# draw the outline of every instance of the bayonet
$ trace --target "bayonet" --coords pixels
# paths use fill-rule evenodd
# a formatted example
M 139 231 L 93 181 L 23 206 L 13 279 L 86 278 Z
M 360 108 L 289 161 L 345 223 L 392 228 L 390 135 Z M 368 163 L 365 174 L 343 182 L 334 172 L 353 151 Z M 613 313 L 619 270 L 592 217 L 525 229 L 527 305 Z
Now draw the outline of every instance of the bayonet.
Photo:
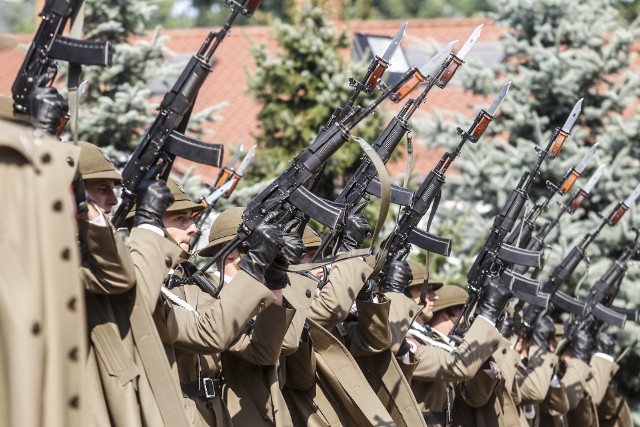
M 487 113 L 491 115 L 493 117 L 503 102 L 509 90 L 510 86 L 512 82 L 508 81 L 502 88 L 500 92 L 492 104 L 487 110 Z
M 404 38 L 408 22 L 405 22 L 400 28 L 396 34 L 387 48 L 381 59 L 390 64 L 391 59 L 397 51 L 401 43 Z
M 472 48 L 478 40 L 482 31 L 484 23 L 477 26 L 464 44 L 456 54 L 456 57 L 462 61 L 465 59 L 468 53 Z
M 581 177 L 582 173 L 590 159 L 594 155 L 599 143 L 595 143 L 575 167 L 568 171 L 563 180 L 558 190 L 559 194 L 563 195 L 567 193 L 573 186 L 577 180 L 577 179 Z
M 574 106 L 569 116 L 566 121 L 561 130 L 569 134 L 577 119 L 580 113 L 582 108 L 583 98 L 581 98 Z

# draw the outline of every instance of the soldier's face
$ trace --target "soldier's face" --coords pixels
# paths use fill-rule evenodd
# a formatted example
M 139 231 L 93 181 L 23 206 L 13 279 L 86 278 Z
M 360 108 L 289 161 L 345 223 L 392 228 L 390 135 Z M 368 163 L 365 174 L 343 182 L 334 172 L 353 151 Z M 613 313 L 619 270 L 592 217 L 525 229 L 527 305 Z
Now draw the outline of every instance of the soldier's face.
M 173 212 L 166 214 L 163 218 L 163 223 L 168 233 L 179 245 L 182 249 L 188 252 L 189 250 L 189 245 L 191 237 L 196 231 L 196 227 L 192 217 L 192 210 L 185 210 L 183 211 Z
M 91 179 L 85 181 L 85 189 L 92 197 L 99 208 L 106 214 L 109 215 L 113 207 L 117 205 L 118 201 L 113 191 L 116 181 L 111 179 Z
M 422 310 L 422 314 L 425 318 L 430 319 L 433 317 L 433 310 L 435 302 L 439 299 L 438 295 L 433 290 L 431 285 L 429 285 L 426 300 L 426 304 Z

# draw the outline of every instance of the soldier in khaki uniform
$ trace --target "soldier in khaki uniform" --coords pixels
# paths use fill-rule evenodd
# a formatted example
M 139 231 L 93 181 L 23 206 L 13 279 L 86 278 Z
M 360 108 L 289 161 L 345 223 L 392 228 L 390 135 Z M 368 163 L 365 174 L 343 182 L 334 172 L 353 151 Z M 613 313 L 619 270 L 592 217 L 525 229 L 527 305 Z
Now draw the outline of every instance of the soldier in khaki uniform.
M 187 262 L 181 262 L 176 268 L 171 280 L 166 283 L 160 305 L 156 310 L 155 318 L 166 345 L 170 360 L 177 368 L 187 411 L 195 426 L 213 425 L 217 426 L 232 425 L 231 417 L 221 397 L 221 377 L 220 354 L 226 350 L 258 365 L 273 365 L 278 361 L 282 340 L 296 310 L 282 306 L 282 291 L 271 290 L 242 270 L 232 273 L 233 263 L 227 266 L 227 272 L 234 275 L 215 298 L 209 293 L 219 282 L 214 278 L 208 275 L 212 288 L 201 288 L 195 281 L 175 280 L 188 278 L 196 266 Z M 176 201 L 169 207 L 163 221 L 170 236 L 184 249 L 188 249 L 188 243 L 195 231 L 192 215 L 204 207 L 191 202 L 184 190 L 171 180 L 169 186 Z M 231 239 L 237 229 L 237 223 L 232 220 L 242 209 L 233 208 L 219 215 L 210 231 L 211 244 L 202 250 L 208 255 L 212 247 L 217 248 Z M 169 332 L 166 323 L 175 320 L 176 330 Z
M 426 312 L 417 317 L 406 338 L 419 362 L 412 376 L 412 388 L 428 425 L 445 425 L 447 416 L 452 412 L 451 406 L 453 401 L 453 382 L 471 379 L 490 356 L 498 347 L 501 337 L 494 325 L 511 294 L 492 284 L 486 288 L 476 310 L 477 316 L 460 344 L 456 348 L 447 336 L 453 327 L 455 317 L 459 314 L 459 309 L 467 298 L 466 292 L 457 287 L 446 285 L 428 297 L 435 302 L 433 313 L 429 313 L 429 305 L 425 306 Z M 420 292 L 416 289 L 411 291 L 412 297 L 418 302 Z M 425 321 L 432 316 L 428 324 Z
M 82 288 L 78 274 L 80 258 L 76 240 L 73 198 L 69 189 L 76 173 L 79 150 L 72 145 L 60 143 L 46 133 L 51 129 L 55 129 L 65 111 L 64 102 L 56 92 L 52 98 L 54 108 L 44 115 L 37 112 L 44 106 L 37 101 L 31 104 L 33 115 L 44 120 L 32 127 L 30 117 L 13 117 L 13 99 L 0 96 L 0 184 L 4 207 L 0 215 L 2 227 L 0 231 L 2 274 L 0 281 L 0 383 L 0 426 L 19 427 L 84 425 L 84 416 L 87 412 L 82 389 L 84 378 L 84 356 L 86 352 L 86 332 Z M 6 45 L 7 39 L 0 36 L 0 45 Z M 47 88 L 43 91 L 52 94 L 55 89 Z
M 166 240 L 159 220 L 173 198 L 163 182 L 155 180 L 156 166 L 139 186 L 138 201 L 139 207 L 133 220 L 134 226 L 131 232 L 129 251 L 125 248 L 106 216 L 113 206 L 113 184 L 120 180 L 111 163 L 95 146 L 83 143 L 80 169 L 86 174 L 88 182 L 89 206 L 98 205 L 97 215 L 89 215 L 89 221 L 80 223 L 80 236 L 86 248 L 83 263 L 96 267 L 92 275 L 82 275 L 86 291 L 87 317 L 90 334 L 90 345 L 87 366 L 87 398 L 89 410 L 89 419 L 86 425 L 120 425 L 125 426 L 160 425 L 183 426 L 188 425 L 183 406 L 179 398 L 177 378 L 173 378 L 151 315 L 160 291 L 159 284 L 182 251 Z M 102 184 L 94 187 L 94 181 Z

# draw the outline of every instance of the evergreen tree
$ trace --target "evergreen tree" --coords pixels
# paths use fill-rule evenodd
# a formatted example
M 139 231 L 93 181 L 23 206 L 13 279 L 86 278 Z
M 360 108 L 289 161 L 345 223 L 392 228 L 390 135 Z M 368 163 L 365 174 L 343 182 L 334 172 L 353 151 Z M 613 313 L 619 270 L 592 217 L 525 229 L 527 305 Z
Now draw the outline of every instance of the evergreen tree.
M 617 11 L 615 2 L 610 0 L 590 0 L 577 3 L 570 0 L 544 0 L 536 1 L 502 0 L 497 3 L 496 23 L 507 28 L 502 41 L 505 58 L 493 71 L 468 65 L 463 68 L 461 82 L 474 91 L 493 98 L 505 80 L 513 81 L 508 97 L 500 113 L 481 142 L 465 151 L 456 165 L 461 174 L 450 178 L 458 184 L 448 188 L 450 200 L 455 199 L 458 206 L 439 216 L 450 215 L 450 219 L 441 221 L 440 226 L 455 231 L 454 225 L 459 226 L 458 233 L 464 237 L 454 236 L 453 257 L 440 272 L 463 278 L 488 232 L 491 222 L 524 171 L 530 169 L 538 159 L 533 147 L 545 147 L 554 127 L 561 126 L 579 98 L 584 98 L 582 113 L 558 158 L 546 161 L 530 193 L 532 203 L 538 201 L 546 193 L 545 180 L 558 184 L 566 170 L 575 165 L 593 142 L 601 142 L 598 152 L 585 173 L 586 178 L 601 163 L 608 164 L 608 170 L 595 188 L 589 201 L 573 217 L 565 216 L 557 232 L 546 241 L 551 244 L 547 266 L 541 275 L 542 281 L 564 255 L 601 221 L 597 213 L 609 214 L 614 204 L 628 195 L 640 180 L 640 148 L 636 140 L 639 131 L 640 118 L 634 109 L 640 89 L 639 77 L 628 69 L 635 59 L 630 46 L 637 34 L 635 26 L 626 26 Z M 633 210 L 615 228 L 607 227 L 589 248 L 590 267 L 587 273 L 586 262 L 574 274 L 565 290 L 572 293 L 579 280 L 586 274 L 586 280 L 579 293 L 583 296 L 633 235 L 629 226 L 638 225 Z M 631 267 L 616 303 L 628 306 L 639 306 L 640 292 L 631 286 L 639 271 Z M 433 124 L 425 124 L 422 129 L 435 144 L 448 144 L 452 134 L 445 132 L 434 134 Z M 624 392 L 637 394 L 640 382 L 627 380 Z M 638 327 L 628 323 L 627 332 L 638 334 Z M 545 217 L 552 217 L 558 211 L 552 204 Z
M 347 83 L 350 76 L 361 79 L 368 64 L 358 64 L 347 71 L 342 50 L 349 46 L 345 32 L 338 34 L 326 18 L 317 1 L 306 1 L 295 13 L 290 24 L 278 20 L 274 25 L 274 39 L 278 41 L 280 50 L 275 58 L 261 46 L 255 46 L 251 52 L 257 66 L 255 73 L 249 77 L 250 93 L 263 104 L 259 114 L 260 130 L 256 138 L 262 149 L 258 151 L 257 159 L 253 164 L 252 178 L 262 180 L 282 172 L 292 157 L 312 142 L 319 130 L 328 119 L 335 108 L 347 101 L 352 92 Z M 330 160 L 326 166 L 319 191 L 326 196 L 331 196 L 336 186 L 341 188 L 342 182 L 357 166 L 357 160 L 362 154 L 356 142 L 347 142 Z M 378 114 L 366 119 L 366 124 L 356 128 L 353 133 L 372 143 L 381 130 L 382 118 Z M 363 93 L 357 102 L 361 102 L 366 97 Z

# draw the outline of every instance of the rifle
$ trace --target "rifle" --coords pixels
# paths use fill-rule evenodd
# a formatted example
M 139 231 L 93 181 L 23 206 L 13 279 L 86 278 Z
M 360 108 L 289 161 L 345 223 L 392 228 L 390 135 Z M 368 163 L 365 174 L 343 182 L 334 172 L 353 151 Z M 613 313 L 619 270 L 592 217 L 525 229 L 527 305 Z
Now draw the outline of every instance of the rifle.
M 557 194 L 562 195 L 566 194 L 581 175 L 590 159 L 594 155 L 599 143 L 595 143 L 576 166 L 568 170 L 563 177 L 560 185 L 556 185 L 550 181 L 545 182 L 549 193 L 542 202 L 535 204 L 532 210 L 528 212 L 524 219 L 519 222 L 504 243 L 522 248 L 527 248 L 533 232 L 535 222 L 542 212 L 546 210 L 553 197 Z M 517 265 L 514 270 L 522 274 L 528 269 L 528 266 L 523 266 Z
M 370 114 L 382 100 L 388 98 L 397 87 L 385 89 L 378 99 L 364 109 L 354 118 L 356 111 L 352 112 L 317 135 L 313 142 L 294 157 L 291 166 L 273 181 L 247 205 L 243 213 L 243 221 L 236 236 L 219 252 L 206 263 L 199 271 L 204 272 L 220 259 L 222 263 L 227 255 L 250 237 L 254 229 L 269 212 L 277 212 L 277 223 L 284 225 L 301 212 L 327 226 L 332 227 L 344 218 L 344 209 L 315 196 L 305 186 L 318 176 L 327 160 L 351 137 L 349 133 L 359 122 Z M 391 43 L 397 47 L 404 34 L 401 30 Z
M 238 149 L 229 163 L 221 169 L 210 194 L 206 197 L 202 197 L 195 202 L 205 205 L 205 209 L 198 214 L 194 221 L 197 231 L 192 237 L 190 244 L 191 248 L 195 248 L 202 235 L 202 229 L 207 219 L 213 210 L 219 197 L 228 198 L 236 187 L 253 157 L 257 147 L 255 144 L 245 156 L 239 167 L 235 170 L 235 165 L 242 150 L 242 144 Z
M 562 284 L 566 282 L 583 259 L 586 258 L 586 249 L 596 238 L 605 226 L 615 226 L 635 200 L 640 193 L 640 183 L 633 192 L 623 201 L 618 202 L 608 217 L 601 216 L 602 220 L 596 229 L 590 233 L 587 233 L 579 244 L 573 247 L 569 253 L 553 271 L 541 289 L 541 293 L 549 295 L 552 303 L 557 307 L 576 315 L 584 315 L 584 304 L 580 301 L 570 296 L 559 290 Z M 539 307 L 527 306 L 524 311 L 520 336 L 526 335 L 531 329 L 534 321 L 541 311 Z
M 504 240 L 513 227 L 528 198 L 527 192 L 538 174 L 545 158 L 553 159 L 557 156 L 568 136 L 581 110 L 582 98 L 576 104 L 562 128 L 556 127 L 550 138 L 548 143 L 544 150 L 537 147 L 538 155 L 538 160 L 535 166 L 529 171 L 525 171 L 518 184 L 511 193 L 501 210 L 495 218 L 489 235 L 485 241 L 467 275 L 469 296 L 449 336 L 455 339 L 462 336 L 462 328 L 467 329 L 470 324 L 471 315 L 480 297 L 481 292 L 486 283 L 491 279 L 500 278 L 501 284 L 505 284 L 518 290 L 515 286 L 519 287 L 525 293 L 537 295 L 537 282 L 527 279 L 516 273 L 512 273 L 511 277 L 502 274 L 508 264 L 523 264 L 535 266 L 540 264 L 540 252 L 531 252 L 505 244 Z M 464 324 L 460 321 L 464 318 Z
M 610 308 L 619 290 L 621 282 L 626 273 L 628 260 L 640 250 L 638 238 L 640 234 L 636 229 L 636 239 L 631 243 L 626 245 L 619 257 L 615 260 L 590 290 L 588 295 L 581 304 L 582 308 L 581 312 L 574 316 L 572 320 L 565 329 L 563 339 L 556 348 L 556 354 L 562 354 L 571 341 L 578 328 L 588 329 L 595 325 L 597 329 L 605 324 L 612 324 L 619 327 L 623 327 L 626 320 L 625 309 L 619 309 L 622 313 Z M 637 315 L 637 310 L 629 310 Z M 554 301 L 561 308 L 565 307 Z
M 31 114 L 27 100 L 29 95 L 37 86 L 51 84 L 57 74 L 59 60 L 74 64 L 85 65 L 111 66 L 112 47 L 109 41 L 103 42 L 73 39 L 61 35 L 65 28 L 69 19 L 74 20 L 79 11 L 84 0 L 47 0 L 44 5 L 39 15 L 42 19 L 37 31 L 12 86 L 12 93 L 15 114 Z
M 198 163 L 220 167 L 223 155 L 223 146 L 219 144 L 209 144 L 183 135 L 198 93 L 212 69 L 212 56 L 229 31 L 239 13 L 249 16 L 254 12 L 261 0 L 247 0 L 242 3 L 228 2 L 233 12 L 220 31 L 209 33 L 199 50 L 190 60 L 174 85 L 165 95 L 158 109 L 158 114 L 122 171 L 122 201 L 113 215 L 112 221 L 115 227 L 120 227 L 135 202 L 138 185 L 150 168 L 160 162 L 164 165 L 160 174 L 163 179 L 167 178 L 175 157 L 181 157 Z
M 392 261 L 403 258 L 406 254 L 405 247 L 410 243 L 433 252 L 448 256 L 450 252 L 450 239 L 445 239 L 434 236 L 417 227 L 426 212 L 431 208 L 429 224 L 438 205 L 442 187 L 445 182 L 445 173 L 453 162 L 459 155 L 466 142 L 477 143 L 507 95 L 511 82 L 507 82 L 503 87 L 491 106 L 486 110 L 481 110 L 467 132 L 458 127 L 458 134 L 462 139 L 451 153 L 445 153 L 436 166 L 427 176 L 412 198 L 411 204 L 405 207 L 393 232 L 381 245 L 381 250 L 378 256 L 384 258 L 384 265 L 372 279 L 369 285 L 374 289 L 379 289 Z

